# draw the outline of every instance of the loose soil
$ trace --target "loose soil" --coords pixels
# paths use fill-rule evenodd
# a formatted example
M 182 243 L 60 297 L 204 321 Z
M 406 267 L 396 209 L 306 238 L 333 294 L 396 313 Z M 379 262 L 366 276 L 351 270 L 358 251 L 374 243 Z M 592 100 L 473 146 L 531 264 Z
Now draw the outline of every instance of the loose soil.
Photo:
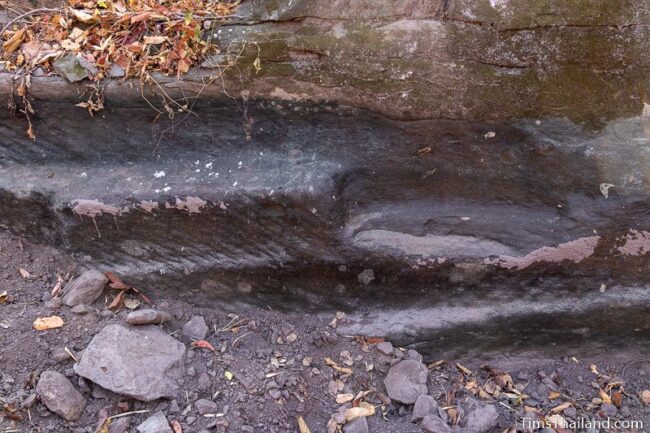
M 367 419 L 370 433 L 421 432 L 421 427 L 410 422 L 412 406 L 387 402 L 383 380 L 393 359 L 413 355 L 397 349 L 394 357 L 383 355 L 376 348 L 377 341 L 339 334 L 333 321 L 337 313 L 319 316 L 302 313 L 283 313 L 261 309 L 249 309 L 234 315 L 217 305 L 193 305 L 146 287 L 139 287 L 151 298 L 154 308 L 171 313 L 175 320 L 162 328 L 188 346 L 185 379 L 177 399 L 144 403 L 111 393 L 73 374 L 73 359 L 62 359 L 61 352 L 65 348 L 78 357 L 95 334 L 110 323 L 125 323 L 126 307 L 115 314 L 106 308 L 116 292 L 107 288 L 91 313 L 79 315 L 49 299 L 59 273 L 66 279 L 81 273 L 73 258 L 53 248 L 33 244 L 2 230 L 0 234 L 0 292 L 7 291 L 8 299 L 0 305 L 0 432 L 95 432 L 102 413 L 110 415 L 134 411 L 154 411 L 132 414 L 130 432 L 155 411 L 163 411 L 169 421 L 177 420 L 183 432 L 299 432 L 297 418 L 301 415 L 313 433 L 326 432 L 328 420 L 342 406 L 335 401 L 336 394 L 372 391 L 363 398 L 376 406 L 376 414 Z M 643 390 L 650 390 L 650 360 L 637 353 L 622 350 L 616 353 L 598 353 L 575 360 L 571 353 L 552 359 L 532 353 L 490 354 L 480 358 L 429 360 L 428 391 L 448 413 L 460 412 L 469 397 L 496 405 L 500 419 L 491 432 L 513 431 L 526 406 L 542 415 L 550 415 L 553 409 L 567 402 L 567 409 L 556 411 L 566 419 L 584 417 L 600 419 L 610 412 L 612 419 L 642 421 L 650 427 L 650 408 L 641 398 Z M 38 402 L 28 408 L 20 405 L 33 393 L 39 373 L 47 369 L 53 369 L 67 376 L 89 401 L 80 420 L 68 423 Z M 217 350 L 191 348 L 191 341 L 180 334 L 181 326 L 193 315 L 202 315 L 211 329 L 207 339 Z M 37 317 L 60 315 L 66 323 L 62 328 L 38 332 L 31 326 Z M 197 399 L 211 399 L 219 406 L 220 416 L 205 417 L 198 414 L 193 405 Z M 328 357 L 341 367 L 353 369 L 352 375 L 342 374 L 324 363 Z M 603 406 L 599 388 L 614 400 L 614 406 Z M 512 379 L 513 385 L 494 384 L 504 378 L 506 372 Z M 463 415 L 454 430 L 460 431 L 464 422 Z M 636 432 L 645 430 L 632 428 L 617 430 Z M 20 274 L 21 267 L 29 273 L 29 277 Z

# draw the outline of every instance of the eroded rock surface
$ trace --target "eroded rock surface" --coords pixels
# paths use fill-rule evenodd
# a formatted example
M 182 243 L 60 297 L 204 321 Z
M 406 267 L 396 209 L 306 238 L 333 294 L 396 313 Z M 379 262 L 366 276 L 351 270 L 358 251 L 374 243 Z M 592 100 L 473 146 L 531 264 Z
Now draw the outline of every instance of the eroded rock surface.
M 151 401 L 163 397 L 174 398 L 178 389 L 178 381 L 181 376 L 185 352 L 185 346 L 155 326 L 126 327 L 119 325 L 109 325 L 94 337 L 83 353 L 81 360 L 74 368 L 76 373 L 113 392 L 144 401 Z

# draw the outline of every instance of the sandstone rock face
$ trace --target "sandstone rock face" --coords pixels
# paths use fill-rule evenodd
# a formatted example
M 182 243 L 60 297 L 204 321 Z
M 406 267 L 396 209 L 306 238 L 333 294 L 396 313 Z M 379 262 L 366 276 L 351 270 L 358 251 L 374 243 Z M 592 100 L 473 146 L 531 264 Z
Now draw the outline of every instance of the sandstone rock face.
M 109 325 L 96 335 L 85 350 L 79 363 L 74 368 L 76 373 L 113 392 L 131 397 L 143 401 L 151 401 L 163 397 L 174 398 L 179 387 L 177 381 L 182 374 L 182 368 L 185 352 L 185 346 L 166 334 L 155 326 L 140 326 L 136 328 L 128 328 L 118 325 Z
M 86 401 L 83 396 L 79 393 L 65 376 L 53 370 L 48 370 L 42 373 L 37 384 L 36 391 L 44 405 L 50 410 L 68 421 L 73 421 L 79 419 L 86 405 Z

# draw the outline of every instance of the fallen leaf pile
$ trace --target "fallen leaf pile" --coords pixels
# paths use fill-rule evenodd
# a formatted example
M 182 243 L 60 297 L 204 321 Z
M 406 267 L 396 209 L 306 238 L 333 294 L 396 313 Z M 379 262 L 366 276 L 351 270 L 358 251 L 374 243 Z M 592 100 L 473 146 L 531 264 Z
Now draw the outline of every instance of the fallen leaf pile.
M 10 101 L 10 110 L 24 114 L 29 124 L 27 134 L 35 140 L 30 118 L 34 111 L 27 96 L 30 86 L 32 72 L 39 68 L 46 74 L 55 71 L 73 81 L 87 78 L 96 83 L 105 77 L 137 77 L 144 81 L 151 79 L 150 72 L 181 76 L 209 55 L 219 52 L 218 47 L 203 33 L 233 13 L 238 1 L 203 0 L 69 0 L 66 7 L 33 9 L 12 19 L 2 30 L 2 58 L 5 71 L 14 72 L 19 79 L 16 92 L 23 102 L 19 109 L 15 101 Z M 95 91 L 88 100 L 77 105 L 88 110 L 91 114 L 103 108 L 103 96 L 96 86 Z
M 211 51 L 217 50 L 216 46 L 203 39 L 204 26 L 231 14 L 236 6 L 232 1 L 228 3 L 212 0 L 97 0 L 91 1 L 69 0 L 68 6 L 58 9 L 40 9 L 41 13 L 32 15 L 31 21 L 25 24 L 11 26 L 3 32 L 3 57 L 7 70 L 42 68 L 47 72 L 52 70 L 54 60 L 67 55 L 75 56 L 78 60 L 78 65 L 86 71 L 90 79 L 95 81 L 107 76 L 113 66 L 120 67 L 126 77 L 139 77 L 148 71 L 158 71 L 179 76 L 187 72 L 190 67 Z

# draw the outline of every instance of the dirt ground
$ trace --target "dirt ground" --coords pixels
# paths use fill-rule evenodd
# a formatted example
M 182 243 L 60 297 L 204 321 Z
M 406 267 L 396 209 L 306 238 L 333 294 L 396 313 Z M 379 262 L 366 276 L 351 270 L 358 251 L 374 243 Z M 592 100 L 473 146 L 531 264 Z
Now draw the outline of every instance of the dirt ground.
M 151 299 L 155 309 L 170 313 L 174 319 L 163 328 L 188 347 L 184 380 L 177 399 L 145 403 L 117 395 L 75 375 L 72 360 L 64 348 L 77 357 L 101 329 L 112 323 L 125 323 L 126 307 L 115 314 L 107 309 L 116 292 L 107 288 L 90 313 L 77 314 L 49 298 L 59 275 L 68 278 L 79 273 L 72 258 L 52 248 L 34 245 L 4 231 L 0 233 L 0 293 L 7 292 L 0 300 L 0 433 L 21 432 L 96 432 L 107 415 L 133 412 L 122 431 L 136 432 L 136 426 L 159 410 L 181 432 L 300 432 L 297 418 L 302 417 L 312 433 L 327 432 L 331 416 L 362 402 L 371 404 L 376 413 L 366 418 L 370 433 L 423 432 L 423 426 L 411 422 L 413 406 L 390 401 L 383 381 L 389 368 L 403 358 L 417 359 L 418 355 L 397 348 L 387 356 L 377 349 L 378 340 L 337 334 L 336 323 L 346 320 L 342 315 L 315 316 L 308 314 L 287 314 L 261 309 L 244 311 L 238 316 L 213 308 L 164 297 L 145 287 L 140 287 Z M 466 424 L 474 399 L 496 407 L 499 420 L 482 433 L 522 431 L 517 427 L 525 413 L 534 418 L 562 417 L 566 421 L 590 419 L 644 422 L 646 427 L 614 428 L 608 431 L 650 432 L 650 391 L 650 360 L 631 352 L 597 353 L 589 358 L 576 359 L 570 354 L 554 360 L 531 354 L 490 355 L 483 358 L 428 360 L 427 387 L 452 431 L 469 431 Z M 63 373 L 86 398 L 87 406 L 78 421 L 66 422 L 34 397 L 39 374 L 48 368 Z M 185 322 L 193 315 L 203 316 L 211 331 L 206 338 L 216 351 L 192 347 L 192 341 L 178 332 Z M 38 332 L 31 326 L 36 318 L 54 315 L 64 318 L 64 327 Z M 214 401 L 220 413 L 205 416 L 198 414 L 193 403 L 200 398 Z M 336 403 L 348 399 L 343 394 L 358 396 L 353 402 Z M 576 431 L 569 428 L 556 431 Z

